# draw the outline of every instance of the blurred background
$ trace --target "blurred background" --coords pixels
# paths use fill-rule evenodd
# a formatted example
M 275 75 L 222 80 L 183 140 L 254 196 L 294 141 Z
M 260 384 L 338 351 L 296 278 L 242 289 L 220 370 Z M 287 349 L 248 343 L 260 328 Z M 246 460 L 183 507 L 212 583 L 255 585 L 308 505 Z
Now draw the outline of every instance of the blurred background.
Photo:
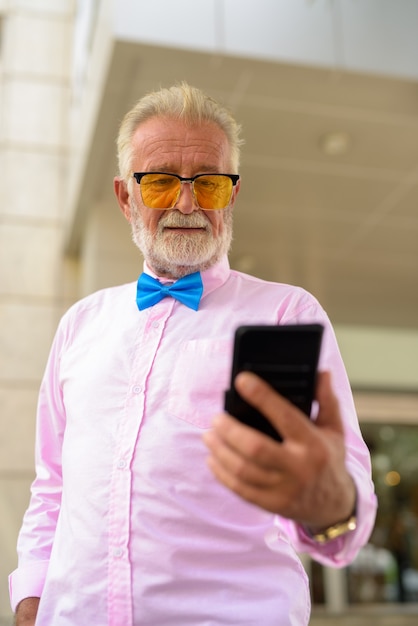
M 232 267 L 267 279 L 304 286 L 320 300 L 333 322 L 350 377 L 363 433 L 372 455 L 374 478 L 381 506 L 371 541 L 350 568 L 332 572 L 304 558 L 310 576 L 315 619 L 358 617 L 373 609 L 389 624 L 401 624 L 400 615 L 417 620 L 418 607 L 418 0 L 68 0 L 0 0 L 0 624 L 11 624 L 6 575 L 16 567 L 16 540 L 33 476 L 34 423 L 38 388 L 59 317 L 75 299 L 103 287 L 135 280 L 143 264 L 114 198 L 111 184 L 116 171 L 115 140 L 122 115 L 147 91 L 185 79 L 227 104 L 243 127 L 242 187 L 235 213 L 235 236 L 231 257 Z

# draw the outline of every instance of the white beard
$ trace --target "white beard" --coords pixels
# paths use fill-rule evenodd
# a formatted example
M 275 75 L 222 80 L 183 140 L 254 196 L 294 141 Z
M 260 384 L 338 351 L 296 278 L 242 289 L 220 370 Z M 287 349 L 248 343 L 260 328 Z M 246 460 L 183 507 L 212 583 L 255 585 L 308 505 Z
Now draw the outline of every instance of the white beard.
M 159 220 L 156 232 L 152 235 L 144 224 L 141 214 L 134 200 L 131 198 L 131 211 L 132 219 L 131 224 L 133 241 L 141 251 L 146 261 L 156 274 L 160 276 L 168 276 L 177 279 L 194 272 L 206 270 L 215 264 L 229 252 L 232 240 L 232 206 L 223 210 L 224 221 L 222 230 L 218 237 L 214 237 L 211 224 L 205 216 L 204 211 L 195 211 L 190 214 L 186 215 L 175 209 L 169 211 Z M 169 232 L 168 227 L 201 228 L 201 232 L 192 234 Z

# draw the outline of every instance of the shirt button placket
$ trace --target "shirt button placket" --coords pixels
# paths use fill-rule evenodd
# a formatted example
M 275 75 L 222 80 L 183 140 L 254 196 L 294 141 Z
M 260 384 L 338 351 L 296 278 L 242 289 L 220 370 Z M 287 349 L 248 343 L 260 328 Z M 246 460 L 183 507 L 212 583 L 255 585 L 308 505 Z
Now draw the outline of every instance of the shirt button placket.
M 132 484 L 130 464 L 135 452 L 144 412 L 144 390 L 164 331 L 165 321 L 173 310 L 174 300 L 166 298 L 163 307 L 159 307 L 158 317 L 155 312 L 150 315 L 137 345 L 142 347 L 138 349 L 133 364 L 126 402 L 124 415 L 119 425 L 111 488 L 109 552 L 110 563 L 109 570 L 109 626 L 131 626 L 133 621 L 132 608 L 132 584 L 131 563 L 129 551 L 130 529 L 130 504 Z

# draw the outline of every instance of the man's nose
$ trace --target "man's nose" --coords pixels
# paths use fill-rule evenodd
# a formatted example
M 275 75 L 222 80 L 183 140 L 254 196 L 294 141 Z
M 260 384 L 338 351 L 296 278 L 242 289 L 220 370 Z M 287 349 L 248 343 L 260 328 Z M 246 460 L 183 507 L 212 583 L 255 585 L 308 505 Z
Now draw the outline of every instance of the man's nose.
M 193 194 L 192 183 L 186 183 L 182 182 L 181 187 L 180 194 L 174 208 L 178 210 L 184 214 L 190 214 L 194 211 L 199 209 L 199 208 Z

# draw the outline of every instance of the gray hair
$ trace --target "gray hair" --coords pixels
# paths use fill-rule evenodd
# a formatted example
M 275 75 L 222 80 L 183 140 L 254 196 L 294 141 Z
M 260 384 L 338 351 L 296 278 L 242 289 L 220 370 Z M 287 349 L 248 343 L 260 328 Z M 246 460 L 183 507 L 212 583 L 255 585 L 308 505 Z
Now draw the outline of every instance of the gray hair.
M 227 109 L 212 98 L 199 89 L 182 82 L 169 88 L 162 88 L 143 96 L 125 116 L 121 124 L 117 141 L 119 169 L 120 176 L 128 182 L 130 176 L 132 157 L 132 138 L 138 126 L 153 117 L 163 117 L 180 120 L 190 125 L 196 125 L 208 122 L 212 122 L 218 125 L 224 132 L 229 143 L 231 151 L 231 166 L 234 171 L 230 173 L 238 172 L 240 157 L 240 147 L 243 142 L 239 137 L 241 128 Z

